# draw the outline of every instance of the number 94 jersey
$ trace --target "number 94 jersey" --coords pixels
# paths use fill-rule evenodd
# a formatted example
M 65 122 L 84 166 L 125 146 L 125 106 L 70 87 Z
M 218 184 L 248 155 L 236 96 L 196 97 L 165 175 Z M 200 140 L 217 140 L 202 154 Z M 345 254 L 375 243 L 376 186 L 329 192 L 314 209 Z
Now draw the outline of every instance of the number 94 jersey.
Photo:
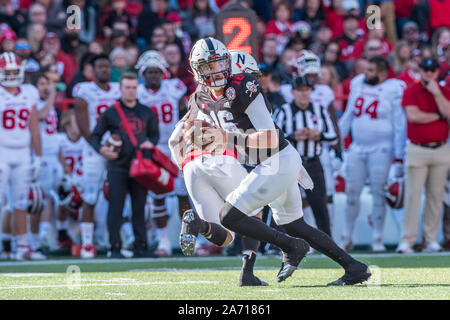
M 342 135 L 346 135 L 351 130 L 353 142 L 361 146 L 368 146 L 380 143 L 385 143 L 392 144 L 405 131 L 406 121 L 401 105 L 401 101 L 405 84 L 404 82 L 397 79 L 389 79 L 377 85 L 372 86 L 364 82 L 365 77 L 363 73 L 353 79 L 350 86 L 350 93 L 347 108 L 339 123 Z
M 139 102 L 146 106 L 150 107 L 154 112 L 158 119 L 159 125 L 160 139 L 158 143 L 158 147 L 162 147 L 162 151 L 166 153 L 169 152 L 168 147 L 168 141 L 175 128 L 176 123 L 179 121 L 179 101 L 185 94 L 187 89 L 183 82 L 179 79 L 175 78 L 171 79 L 162 80 L 159 90 L 155 91 L 147 88 L 142 84 L 138 85 L 137 95 Z
M 88 109 L 90 129 L 91 133 L 93 131 L 96 125 L 101 114 L 102 113 L 116 102 L 121 96 L 119 87 L 119 83 L 111 82 L 109 84 L 109 90 L 106 91 L 102 89 L 94 82 L 81 82 L 74 87 L 73 92 L 73 96 L 83 99 L 88 105 Z
M 32 85 L 28 84 L 24 84 L 19 87 L 19 93 L 15 95 L 11 94 L 2 87 L 0 87 L 0 146 L 8 148 L 24 148 L 30 146 L 31 137 L 29 127 L 30 116 L 33 106 L 37 104 L 39 97 L 38 90 Z

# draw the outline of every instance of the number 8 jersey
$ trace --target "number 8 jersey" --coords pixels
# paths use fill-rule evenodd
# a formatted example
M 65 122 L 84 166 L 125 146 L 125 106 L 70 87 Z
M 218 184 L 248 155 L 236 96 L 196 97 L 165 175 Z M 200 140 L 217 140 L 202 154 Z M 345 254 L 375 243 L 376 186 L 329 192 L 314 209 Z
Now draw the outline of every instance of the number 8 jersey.
M 95 82 L 83 82 L 76 85 L 73 90 L 73 96 L 85 100 L 88 105 L 88 109 L 90 129 L 91 133 L 93 131 L 96 125 L 101 114 L 115 102 L 120 98 L 121 94 L 119 88 L 119 83 L 111 82 L 109 84 L 109 91 L 102 90 Z
M 159 141 L 158 146 L 165 154 L 170 155 L 170 151 L 168 147 L 168 140 L 175 128 L 175 126 L 179 119 L 179 100 L 186 94 L 186 87 L 182 81 L 176 78 L 174 79 L 162 80 L 159 90 L 155 91 L 147 88 L 142 84 L 138 85 L 137 95 L 139 102 L 146 106 L 150 107 L 155 113 L 158 119 L 159 123 L 160 140 Z
M 406 138 L 406 119 L 401 105 L 401 101 L 404 89 L 406 85 L 403 81 L 396 79 L 389 79 L 377 85 L 369 85 L 364 82 L 365 76 L 362 74 L 355 77 L 350 84 L 350 93 L 346 110 L 339 122 L 339 126 L 342 136 L 346 136 L 351 129 L 353 143 L 363 148 L 381 144 L 388 144 L 394 146 L 396 158 L 402 158 L 404 145 Z
M 33 105 L 37 105 L 39 97 L 38 91 L 33 85 L 27 84 L 22 84 L 19 88 L 19 93 L 15 95 L 10 93 L 0 86 L 0 146 L 10 148 L 25 148 L 30 146 L 31 137 L 29 127 L 29 119 Z

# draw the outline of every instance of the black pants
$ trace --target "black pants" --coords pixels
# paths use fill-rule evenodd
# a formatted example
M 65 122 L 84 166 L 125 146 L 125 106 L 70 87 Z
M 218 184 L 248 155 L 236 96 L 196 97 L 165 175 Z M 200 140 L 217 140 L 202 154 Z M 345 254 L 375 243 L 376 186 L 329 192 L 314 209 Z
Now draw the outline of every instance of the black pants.
M 112 249 L 120 249 L 121 245 L 120 228 L 121 229 L 123 210 L 127 193 L 131 195 L 132 214 L 131 220 L 135 237 L 135 247 L 145 248 L 147 245 L 147 241 L 145 223 L 145 207 L 147 194 L 147 190 L 133 179 L 129 177 L 128 171 L 124 171 L 108 170 L 108 174 L 107 177 L 109 185 L 109 204 L 107 222 L 110 244 Z
M 330 223 L 328 211 L 327 206 L 327 198 L 324 173 L 319 157 L 315 157 L 307 160 L 303 160 L 303 166 L 307 171 L 311 178 L 314 184 L 313 190 L 306 190 L 307 201 L 311 207 L 318 229 L 331 236 Z

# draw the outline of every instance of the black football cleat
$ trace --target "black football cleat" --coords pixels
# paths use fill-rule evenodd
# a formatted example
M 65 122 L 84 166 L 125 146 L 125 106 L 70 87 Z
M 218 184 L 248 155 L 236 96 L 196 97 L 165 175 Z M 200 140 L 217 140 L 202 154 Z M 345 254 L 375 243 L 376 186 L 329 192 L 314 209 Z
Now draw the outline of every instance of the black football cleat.
M 356 263 L 352 264 L 346 271 L 344 275 L 340 278 L 332 282 L 327 284 L 327 286 L 344 286 L 353 285 L 365 282 L 371 277 L 371 273 L 368 267 L 364 264 L 360 262 L 356 261 Z
M 246 273 L 241 273 L 238 284 L 240 286 L 268 286 L 268 283 L 260 279 L 251 273 L 244 272 Z
M 182 223 L 180 235 L 180 246 L 182 251 L 185 256 L 192 256 L 194 253 L 195 246 L 197 238 L 200 228 L 200 218 L 192 209 L 188 209 L 190 210 L 185 211 L 182 218 Z
M 283 250 L 283 261 L 281 267 L 277 276 L 277 282 L 281 282 L 285 280 L 293 274 L 302 260 L 306 255 L 309 250 L 309 244 L 305 241 L 301 239 L 296 238 L 293 247 L 289 251 L 285 252 Z

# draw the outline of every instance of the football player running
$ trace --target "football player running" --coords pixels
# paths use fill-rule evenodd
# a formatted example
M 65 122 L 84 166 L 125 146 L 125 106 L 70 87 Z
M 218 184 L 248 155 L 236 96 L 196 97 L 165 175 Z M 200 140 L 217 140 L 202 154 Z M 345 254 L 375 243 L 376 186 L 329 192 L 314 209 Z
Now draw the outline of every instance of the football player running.
M 329 285 L 350 285 L 366 281 L 371 275 L 366 265 L 355 260 L 336 245 L 328 235 L 304 223 L 301 198 L 298 182 L 303 172 L 299 153 L 290 145 L 276 126 L 272 119 L 269 106 L 262 95 L 260 85 L 252 75 L 245 73 L 231 76 L 231 66 L 230 55 L 224 44 L 212 37 L 198 40 L 190 52 L 190 63 L 196 79 L 200 84 L 190 99 L 190 109 L 196 108 L 214 122 L 215 127 L 198 128 L 206 133 L 199 136 L 194 136 L 194 145 L 209 148 L 214 142 L 226 141 L 229 148 L 238 150 L 238 157 L 250 164 L 255 164 L 255 168 L 243 179 L 238 187 L 226 197 L 226 202 L 220 211 L 220 223 L 227 229 L 258 240 L 268 242 L 280 247 L 283 253 L 283 262 L 276 279 L 280 282 L 291 276 L 309 249 L 308 241 L 317 250 L 324 253 L 343 266 L 346 272 L 342 277 Z M 251 217 L 254 212 L 267 204 L 272 208 L 273 216 L 276 223 L 283 226 L 289 235 L 282 233 Z M 182 230 L 184 234 L 196 235 L 205 232 L 205 223 L 197 216 L 193 214 L 192 219 L 183 219 Z
M 193 219 L 198 214 L 204 227 L 202 234 L 213 244 L 224 247 L 231 243 L 234 238 L 234 233 L 221 225 L 219 212 L 224 203 L 226 198 L 239 184 L 247 175 L 247 171 L 235 157 L 235 153 L 230 150 L 219 152 L 205 152 L 191 144 L 183 144 L 183 129 L 186 121 L 207 119 L 195 105 L 177 125 L 169 140 L 172 156 L 183 171 L 187 189 L 196 209 L 197 213 L 192 210 L 185 212 L 184 219 Z M 253 269 L 256 258 L 256 253 L 259 246 L 259 241 L 244 236 L 242 240 L 243 250 L 243 264 L 238 283 L 239 286 L 264 286 L 268 284 L 256 277 L 253 273 Z M 231 52 L 232 64 L 232 74 L 239 74 L 244 70 L 257 76 L 260 72 L 255 60 L 252 56 L 242 51 L 235 50 Z M 196 235 L 186 234 L 182 229 L 180 237 L 180 244 L 184 255 L 193 255 Z M 259 209 L 250 215 L 256 218 L 262 218 Z
M 75 99 L 74 105 L 77 123 L 81 133 L 85 141 L 89 141 L 92 130 L 94 129 L 100 115 L 116 101 L 120 98 L 119 84 L 110 82 L 111 65 L 107 55 L 100 54 L 93 57 L 91 61 L 94 73 L 94 82 L 83 82 L 76 85 L 73 90 L 73 95 Z M 81 258 L 94 258 L 94 253 L 93 239 L 94 233 L 94 209 L 98 201 L 100 192 L 102 190 L 106 169 L 106 159 L 99 155 L 87 142 L 83 152 L 83 175 L 82 184 L 83 194 L 82 217 L 80 225 L 82 236 L 82 241 Z
M 12 219 L 13 233 L 16 239 L 17 247 L 16 259 L 20 260 L 29 259 L 43 259 L 42 254 L 33 250 L 29 245 L 27 237 L 27 218 L 28 198 L 31 182 L 39 178 L 40 160 L 42 155 L 41 140 L 39 129 L 37 106 L 39 95 L 35 87 L 29 84 L 22 84 L 24 77 L 24 67 L 15 53 L 7 52 L 0 55 L 0 151 L 1 155 L 0 160 L 0 199 L 4 198 L 9 187 L 10 189 L 10 197 L 8 201 L 12 209 Z M 32 150 L 35 156 L 32 164 L 31 156 Z
M 145 83 L 138 86 L 137 96 L 139 101 L 153 110 L 158 118 L 159 124 L 160 139 L 157 146 L 165 155 L 170 156 L 170 150 L 168 146 L 168 140 L 180 118 L 180 112 L 185 111 L 185 96 L 187 89 L 183 82 L 177 78 L 163 80 L 163 76 L 167 71 L 167 63 L 164 58 L 157 52 L 152 50 L 143 53 L 138 61 L 137 66 L 140 76 L 144 77 Z M 156 256 L 170 256 L 172 253 L 172 246 L 169 239 L 167 226 L 169 218 L 168 211 L 166 207 L 166 199 L 169 194 L 149 194 L 148 203 L 153 199 L 153 204 L 151 207 L 151 212 L 153 220 L 156 226 L 156 237 L 158 241 L 158 246 L 154 253 Z M 175 194 L 177 195 L 179 206 L 179 214 L 190 208 L 189 200 L 187 194 L 184 179 L 180 176 L 175 181 Z
M 387 79 L 390 66 L 387 60 L 381 56 L 370 59 L 367 71 L 363 74 L 357 76 L 351 81 L 349 97 L 346 110 L 339 122 L 339 127 L 343 138 L 351 131 L 353 140 L 346 158 L 346 190 L 347 198 L 346 221 L 342 236 L 342 247 L 347 250 L 352 248 L 352 234 L 354 226 L 360 207 L 360 195 L 368 176 L 374 205 L 368 222 L 373 227 L 372 250 L 378 252 L 387 250 L 383 243 L 383 230 L 386 211 L 385 188 L 392 162 L 395 159 L 392 169 L 397 177 L 403 175 L 403 161 L 406 139 L 406 119 L 401 106 L 401 100 L 403 91 L 406 86 L 404 82 L 396 79 Z

